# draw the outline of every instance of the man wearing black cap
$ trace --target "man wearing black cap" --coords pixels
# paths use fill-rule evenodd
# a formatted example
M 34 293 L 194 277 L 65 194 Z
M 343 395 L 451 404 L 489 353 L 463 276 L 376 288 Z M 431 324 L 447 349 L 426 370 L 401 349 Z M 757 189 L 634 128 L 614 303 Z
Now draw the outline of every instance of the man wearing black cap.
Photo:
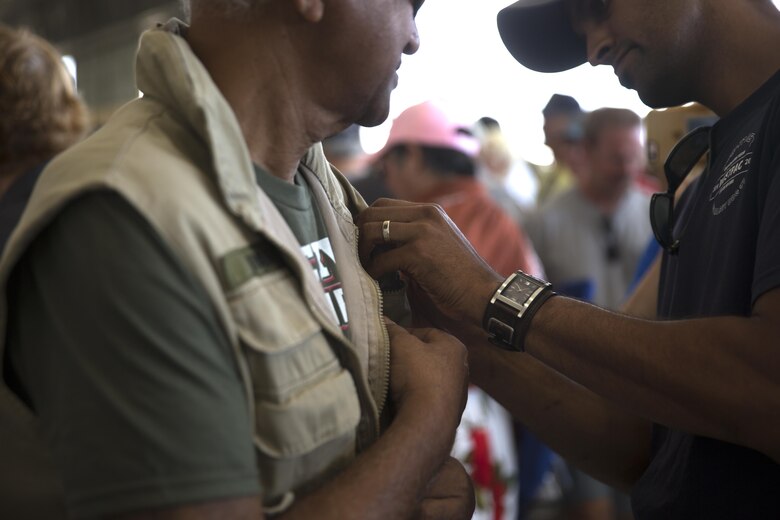
M 780 152 L 780 14 L 769 0 L 611 0 L 520 0 L 499 13 L 499 29 L 509 51 L 526 67 L 552 73 L 584 63 L 611 65 L 622 84 L 637 91 L 644 102 L 657 108 L 698 100 L 721 116 L 717 124 L 686 136 L 670 154 L 665 169 L 671 188 L 653 199 L 650 213 L 655 235 L 665 249 L 657 305 L 659 321 L 647 321 L 617 314 L 556 295 L 548 285 L 519 272 L 505 281 L 491 272 L 436 207 L 383 202 L 362 215 L 363 253 L 381 239 L 381 221 L 392 220 L 394 249 L 366 262 L 374 276 L 399 267 L 428 296 L 424 299 L 430 319 L 456 333 L 469 344 L 472 380 L 495 397 L 554 448 L 598 478 L 630 490 L 637 519 L 780 518 L 780 379 Z M 693 165 L 709 150 L 707 169 L 676 205 L 672 196 Z

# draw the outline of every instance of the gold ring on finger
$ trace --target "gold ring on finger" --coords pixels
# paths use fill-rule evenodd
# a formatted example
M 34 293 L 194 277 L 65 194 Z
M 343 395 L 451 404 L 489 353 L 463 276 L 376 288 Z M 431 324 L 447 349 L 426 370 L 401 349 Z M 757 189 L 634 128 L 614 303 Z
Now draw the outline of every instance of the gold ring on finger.
M 383 240 L 386 244 L 387 243 L 391 241 L 390 232 L 390 220 L 385 220 L 382 225 L 382 234 Z

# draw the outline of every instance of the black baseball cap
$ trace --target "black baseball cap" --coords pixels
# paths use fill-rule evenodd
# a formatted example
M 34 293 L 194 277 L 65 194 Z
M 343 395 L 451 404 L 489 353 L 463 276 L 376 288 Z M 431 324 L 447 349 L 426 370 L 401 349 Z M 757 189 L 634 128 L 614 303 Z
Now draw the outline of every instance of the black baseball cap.
M 500 35 L 505 45 L 514 58 L 525 67 L 540 72 L 559 72 L 573 68 L 587 61 L 586 43 L 584 37 L 575 33 L 571 24 L 564 0 L 520 0 L 502 9 L 498 14 L 497 21 Z

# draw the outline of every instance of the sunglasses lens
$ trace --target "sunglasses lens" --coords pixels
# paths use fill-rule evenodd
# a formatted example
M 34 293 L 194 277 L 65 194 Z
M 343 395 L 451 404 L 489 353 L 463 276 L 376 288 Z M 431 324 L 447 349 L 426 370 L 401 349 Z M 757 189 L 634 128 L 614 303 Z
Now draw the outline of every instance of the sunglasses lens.
M 676 189 L 709 148 L 709 143 L 710 127 L 700 127 L 686 135 L 672 150 L 669 155 L 665 164 L 665 172 L 672 191 Z
M 670 227 L 672 212 L 672 196 L 667 193 L 657 193 L 652 196 L 650 205 L 651 219 L 651 226 L 655 237 L 659 244 L 666 248 L 670 246 L 672 242 L 672 231 Z
M 671 253 L 675 253 L 680 242 L 673 239 L 673 212 L 674 194 L 685 178 L 709 149 L 711 127 L 704 126 L 695 129 L 680 140 L 670 152 L 664 165 L 664 170 L 668 183 L 668 188 L 666 192 L 653 195 L 650 207 L 651 224 L 656 240 Z

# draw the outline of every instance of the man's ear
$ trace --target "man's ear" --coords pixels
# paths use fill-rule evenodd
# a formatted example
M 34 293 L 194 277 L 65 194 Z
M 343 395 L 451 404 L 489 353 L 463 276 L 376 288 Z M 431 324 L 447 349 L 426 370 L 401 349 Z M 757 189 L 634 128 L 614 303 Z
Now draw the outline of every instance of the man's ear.
M 314 23 L 318 22 L 322 19 L 324 12 L 324 0 L 293 0 L 295 8 L 305 20 Z

